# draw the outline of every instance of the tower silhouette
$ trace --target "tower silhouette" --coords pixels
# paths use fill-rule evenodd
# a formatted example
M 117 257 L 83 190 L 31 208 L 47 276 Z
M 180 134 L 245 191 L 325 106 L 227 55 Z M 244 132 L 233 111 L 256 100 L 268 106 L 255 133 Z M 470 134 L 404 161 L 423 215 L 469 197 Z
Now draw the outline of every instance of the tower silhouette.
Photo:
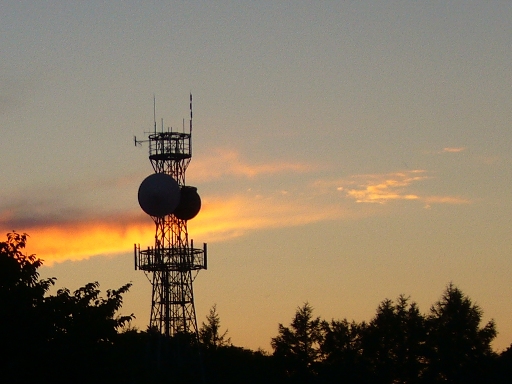
M 185 123 L 181 133 L 169 128 L 165 131 L 162 123 L 161 131 L 157 131 L 156 118 L 153 132 L 147 132 L 147 140 L 138 140 L 134 137 L 135 145 L 149 144 L 149 157 L 154 173 L 146 178 L 139 187 L 138 196 L 140 206 L 155 222 L 155 244 L 141 250 L 139 243 L 134 245 L 135 269 L 144 271 L 152 283 L 150 327 L 167 336 L 174 336 L 180 333 L 189 333 L 198 336 L 198 328 L 195 310 L 193 286 L 193 282 L 199 270 L 207 268 L 207 247 L 205 242 L 202 248 L 194 248 L 193 240 L 189 239 L 187 221 L 193 218 L 200 211 L 201 201 L 196 188 L 186 185 L 186 171 L 192 157 L 192 94 L 190 94 L 190 118 L 188 132 L 185 132 Z

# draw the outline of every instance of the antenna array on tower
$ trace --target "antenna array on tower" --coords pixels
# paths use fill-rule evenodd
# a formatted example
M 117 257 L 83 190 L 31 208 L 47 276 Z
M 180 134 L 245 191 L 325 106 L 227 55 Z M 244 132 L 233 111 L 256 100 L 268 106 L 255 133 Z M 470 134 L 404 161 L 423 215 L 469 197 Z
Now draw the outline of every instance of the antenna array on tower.
M 154 173 L 146 178 L 139 188 L 138 197 L 141 208 L 151 217 L 155 224 L 155 243 L 142 250 L 138 244 L 134 245 L 135 268 L 141 270 L 151 276 L 152 288 L 150 327 L 167 336 L 173 336 L 180 333 L 190 333 L 198 337 L 198 329 L 194 302 L 193 287 L 194 273 L 207 268 L 207 247 L 204 243 L 202 248 L 194 248 L 193 240 L 189 240 L 187 221 L 196 216 L 201 206 L 201 201 L 196 188 L 185 184 L 185 174 L 192 157 L 192 94 L 190 94 L 190 121 L 189 132 L 175 132 L 171 128 L 165 132 L 162 125 L 161 131 L 157 131 L 156 122 L 156 103 L 154 97 L 154 131 L 148 134 L 147 140 L 138 140 L 134 137 L 135 145 L 149 144 L 149 157 Z

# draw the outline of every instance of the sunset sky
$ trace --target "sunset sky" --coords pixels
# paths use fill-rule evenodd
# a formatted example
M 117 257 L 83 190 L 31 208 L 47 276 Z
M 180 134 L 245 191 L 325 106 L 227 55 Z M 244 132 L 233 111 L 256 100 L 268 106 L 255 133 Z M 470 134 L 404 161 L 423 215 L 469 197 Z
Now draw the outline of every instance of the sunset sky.
M 499 334 L 493 346 L 499 351 L 512 344 L 512 1 L 447 1 L 90 1 L 3 1 L 0 14 L 0 154 L 0 228 L 4 234 L 13 230 L 30 234 L 27 250 L 45 260 L 42 277 L 57 276 L 57 287 L 77 288 L 94 280 L 105 290 L 133 282 L 121 313 L 136 315 L 134 325 L 144 330 L 149 322 L 151 286 L 143 272 L 133 270 L 133 244 L 152 245 L 155 225 L 136 203 L 140 181 L 153 172 L 146 147 L 134 147 L 133 136 L 141 139 L 153 125 L 153 99 L 155 95 L 157 121 L 180 130 L 188 114 L 189 92 L 194 96 L 193 157 L 187 172 L 187 183 L 197 187 L 203 204 L 200 214 L 189 222 L 189 234 L 197 244 L 208 243 L 209 270 L 200 272 L 194 283 L 197 316 L 200 324 L 214 303 L 234 345 L 270 351 L 270 339 L 277 335 L 279 323 L 289 324 L 297 307 L 308 301 L 323 319 L 370 320 L 381 300 L 409 294 L 425 314 L 451 281 L 484 310 L 484 320 L 495 319 Z

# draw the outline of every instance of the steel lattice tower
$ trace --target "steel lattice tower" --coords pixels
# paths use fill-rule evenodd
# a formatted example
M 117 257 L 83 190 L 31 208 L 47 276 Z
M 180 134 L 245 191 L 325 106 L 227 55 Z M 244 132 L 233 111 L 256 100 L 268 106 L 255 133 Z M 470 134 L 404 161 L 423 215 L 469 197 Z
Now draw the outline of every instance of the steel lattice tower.
M 136 244 L 134 248 L 135 268 L 144 271 L 152 281 L 152 299 L 150 321 L 150 327 L 167 336 L 174 336 L 180 333 L 192 333 L 197 339 L 198 329 L 194 302 L 193 283 L 194 279 L 199 270 L 207 268 L 207 248 L 205 243 L 202 249 L 194 248 L 193 241 L 189 237 L 187 226 L 187 215 L 173 213 L 162 215 L 150 215 L 155 224 L 155 245 L 144 250 L 140 250 L 140 245 Z M 195 192 L 195 188 L 186 186 L 185 174 L 192 157 L 192 95 L 190 95 L 190 123 L 189 132 L 174 132 L 171 128 L 164 132 L 163 123 L 161 131 L 157 132 L 155 120 L 154 132 L 149 133 L 147 140 L 138 141 L 135 137 L 135 145 L 149 142 L 149 158 L 155 174 L 163 174 L 171 176 L 179 185 L 181 193 L 180 205 L 186 204 L 183 191 L 187 189 Z M 200 203 L 199 199 L 199 206 L 193 216 L 199 211 Z

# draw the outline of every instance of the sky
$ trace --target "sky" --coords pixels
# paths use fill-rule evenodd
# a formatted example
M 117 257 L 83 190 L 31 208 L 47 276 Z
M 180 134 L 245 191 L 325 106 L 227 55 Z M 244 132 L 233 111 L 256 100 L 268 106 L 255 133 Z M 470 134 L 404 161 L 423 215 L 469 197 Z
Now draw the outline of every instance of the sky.
M 137 204 L 137 189 L 144 178 L 152 173 L 147 146 L 134 147 L 133 137 L 140 139 L 153 127 L 153 101 L 155 97 L 157 121 L 179 130 L 187 117 L 189 92 L 194 98 L 193 157 L 187 171 L 187 183 L 197 187 L 202 200 L 202 212 L 187 225 L 195 244 L 208 243 L 208 270 L 199 272 L 194 283 L 196 313 L 200 325 L 214 304 L 234 345 L 271 351 L 270 340 L 278 334 L 278 323 L 289 324 L 298 306 L 309 301 L 316 315 L 326 319 L 371 320 L 381 300 L 405 294 L 426 314 L 451 281 L 482 308 L 484 321 L 495 320 L 499 334 L 493 345 L 498 352 L 512 344 L 512 200 L 512 128 L 512 23 L 512 2 L 508 1 L 233 1 L 87 1 L 2 1 L 0 20 L 0 169 L 0 230 L 30 234 L 26 250 L 45 260 L 41 277 L 58 277 L 56 288 L 74 289 L 96 280 L 103 291 L 133 283 L 120 313 L 136 315 L 133 325 L 145 330 L 149 322 L 151 285 L 143 272 L 133 270 L 133 244 L 152 245 L 155 225 Z

